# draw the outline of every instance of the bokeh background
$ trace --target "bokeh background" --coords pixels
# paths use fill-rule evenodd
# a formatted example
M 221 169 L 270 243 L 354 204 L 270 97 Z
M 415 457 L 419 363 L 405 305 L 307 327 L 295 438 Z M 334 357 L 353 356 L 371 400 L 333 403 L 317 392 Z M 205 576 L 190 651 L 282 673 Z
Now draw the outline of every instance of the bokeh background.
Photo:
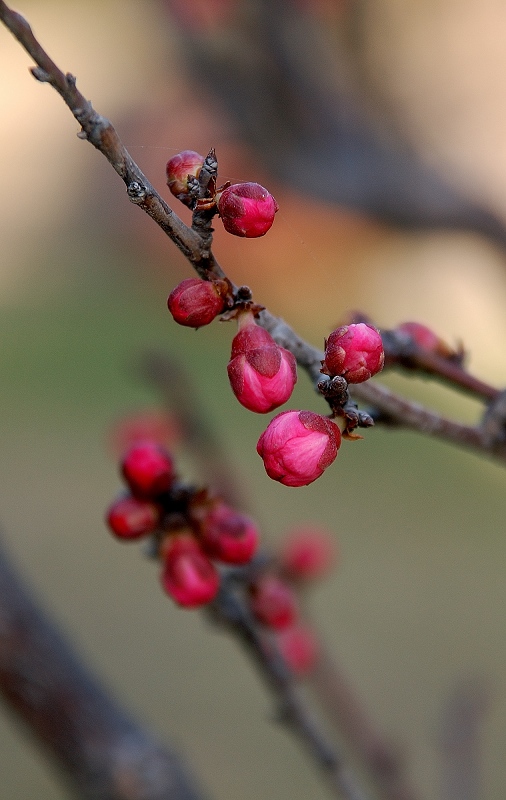
M 272 703 L 238 646 L 196 614 L 176 609 L 159 589 L 156 567 L 134 547 L 122 547 L 107 535 L 102 514 L 121 485 L 108 443 L 111 427 L 125 413 L 157 405 L 157 396 L 137 378 L 136 362 L 146 348 L 160 348 L 179 358 L 189 371 L 197 398 L 246 488 L 270 546 L 294 523 L 310 519 L 334 529 L 342 554 L 340 568 L 310 597 L 310 609 L 377 726 L 402 747 L 421 798 L 442 798 L 441 724 L 450 696 L 467 680 L 479 680 L 489 698 L 477 752 L 483 769 L 480 797 L 500 800 L 505 782 L 506 697 L 504 469 L 463 451 L 401 431 L 371 430 L 363 442 L 344 445 L 335 465 L 313 486 L 293 491 L 267 480 L 254 447 L 267 421 L 248 413 L 233 400 L 225 375 L 232 330 L 217 323 L 198 332 L 177 328 L 167 313 L 165 299 L 177 281 L 191 274 L 182 257 L 151 221 L 128 203 L 122 184 L 104 158 L 76 137 L 77 125 L 55 92 L 28 76 L 29 59 L 6 30 L 0 30 L 0 223 L 1 527 L 17 567 L 90 664 L 126 706 L 184 753 L 214 798 L 323 798 L 328 795 L 297 746 L 272 720 Z M 257 180 L 270 186 L 281 207 L 271 233 L 261 240 L 243 241 L 217 231 L 215 251 L 234 282 L 251 285 L 257 298 L 317 345 L 349 309 L 363 309 L 382 327 L 413 318 L 431 325 L 451 342 L 464 341 L 474 373 L 502 387 L 506 381 L 506 260 L 501 230 L 506 221 L 506 9 L 496 0 L 288 2 L 284 5 L 324 27 L 337 52 L 336 85 L 346 76 L 346 94 L 369 112 L 378 141 L 389 134 L 463 199 L 462 218 L 471 220 L 478 205 L 495 219 L 488 236 L 443 225 L 413 229 L 328 199 L 326 189 L 303 194 L 301 176 L 277 167 L 249 141 L 219 85 L 214 93 L 192 65 L 192 49 L 200 44 L 219 56 L 233 51 L 236 3 L 196 0 L 169 3 L 108 0 L 89 3 L 22 0 L 18 5 L 57 64 L 77 75 L 81 91 L 111 120 L 149 179 L 163 192 L 165 162 L 180 149 L 217 149 L 222 180 Z M 0 755 L 2 795 L 13 800 L 66 797 L 53 770 L 9 713 L 1 710 Z M 428 383 L 389 375 L 388 384 L 461 420 L 477 420 L 479 405 Z M 293 398 L 294 407 L 324 408 L 302 375 Z M 181 447 L 181 468 L 188 477 L 206 478 Z

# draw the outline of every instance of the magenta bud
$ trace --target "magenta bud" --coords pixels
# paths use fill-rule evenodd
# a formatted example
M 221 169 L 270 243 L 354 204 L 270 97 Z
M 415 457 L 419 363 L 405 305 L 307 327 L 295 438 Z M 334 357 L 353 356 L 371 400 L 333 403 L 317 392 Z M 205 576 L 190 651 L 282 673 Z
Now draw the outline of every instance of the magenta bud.
M 404 322 L 397 326 L 396 330 L 408 335 L 415 343 L 418 347 L 447 359 L 454 358 L 459 354 L 431 329 L 426 325 L 416 322 Z
M 224 311 L 226 303 L 225 297 L 229 287 L 225 281 L 207 281 L 197 278 L 190 278 L 183 281 L 173 289 L 168 298 L 167 305 L 175 321 L 181 325 L 196 328 L 209 324 L 220 314 Z
M 317 664 L 320 652 L 320 645 L 314 632 L 309 626 L 299 623 L 282 630 L 278 633 L 276 639 L 278 647 L 282 656 L 293 673 L 298 677 L 304 677 L 311 673 Z
M 266 471 L 269 476 L 287 486 L 297 487 L 309 484 L 316 480 L 335 459 L 341 443 L 341 433 L 337 425 L 327 418 L 310 411 L 285 411 L 275 417 L 261 436 L 257 445 L 257 451 L 263 460 Z
M 273 196 L 261 185 L 252 182 L 238 183 L 227 188 L 219 195 L 218 204 L 218 210 L 226 230 L 230 233 L 241 237 L 254 238 L 262 236 L 269 230 L 273 223 L 275 214 L 280 208 Z
M 163 588 L 179 605 L 189 608 L 195 608 L 211 602 L 216 596 L 219 589 L 220 579 L 217 570 L 194 537 L 187 534 L 172 535 L 164 551 L 164 565 L 161 578 Z
M 269 574 L 263 576 L 252 586 L 251 609 L 254 616 L 263 624 L 277 630 L 281 630 L 291 625 L 296 621 L 299 612 L 297 598 L 293 589 L 285 582 L 275 575 Z
M 259 413 L 266 413 L 277 408 L 290 398 L 297 379 L 296 360 L 290 352 L 276 344 L 270 334 L 254 322 L 252 315 L 244 314 L 240 322 L 240 329 L 233 339 L 231 357 L 227 370 L 233 392 L 242 405 L 252 411 Z
M 310 580 L 320 578 L 330 571 L 336 562 L 337 548 L 335 536 L 328 531 L 320 527 L 308 524 L 289 531 L 280 550 L 279 557 L 280 566 L 284 574 L 294 580 Z
M 325 344 L 325 358 L 323 364 L 322 372 L 332 376 L 343 376 L 348 383 L 360 383 L 369 379 L 383 368 L 384 360 L 384 352 L 381 337 L 376 328 L 365 323 L 359 323 L 341 327 L 331 333 Z
M 132 446 L 125 456 L 122 463 L 122 473 L 133 494 L 141 497 L 152 498 L 169 490 L 175 476 L 172 458 L 166 450 L 157 443 L 148 441 L 138 442 Z
M 114 535 L 121 539 L 128 540 L 134 540 L 152 533 L 159 525 L 162 513 L 161 508 L 156 504 L 148 500 L 128 495 L 119 498 L 109 507 L 106 517 L 107 524 Z
M 205 158 L 193 150 L 185 150 L 171 158 L 167 163 L 166 168 L 167 184 L 172 194 L 187 205 L 190 201 L 190 197 L 188 189 L 188 176 L 198 177 L 204 162 Z
M 259 531 L 253 520 L 229 507 L 224 503 L 219 501 L 213 504 L 199 523 L 199 540 L 203 549 L 209 556 L 225 563 L 236 564 L 243 564 L 249 562 L 255 553 L 259 542 Z

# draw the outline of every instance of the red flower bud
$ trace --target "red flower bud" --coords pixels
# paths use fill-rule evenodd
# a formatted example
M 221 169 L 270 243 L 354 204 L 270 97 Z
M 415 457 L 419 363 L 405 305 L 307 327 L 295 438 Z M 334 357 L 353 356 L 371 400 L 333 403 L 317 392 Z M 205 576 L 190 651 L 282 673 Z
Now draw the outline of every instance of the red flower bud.
M 172 535 L 168 544 L 164 550 L 164 566 L 161 578 L 163 588 L 179 605 L 190 608 L 198 607 L 208 603 L 214 599 L 218 593 L 220 581 L 219 575 L 215 567 L 203 551 L 194 537 L 186 534 Z
M 318 478 L 335 459 L 341 443 L 341 433 L 337 425 L 327 418 L 310 411 L 285 411 L 275 417 L 261 436 L 257 445 L 257 451 L 264 461 L 264 465 L 268 476 L 288 486 L 301 486 L 309 484 Z
M 144 499 L 126 495 L 114 501 L 107 511 L 106 521 L 113 534 L 122 539 L 131 540 L 137 539 L 153 532 L 159 525 L 162 513 L 161 508 L 154 503 Z
M 384 353 L 380 333 L 373 327 L 365 323 L 359 323 L 341 327 L 331 333 L 325 344 L 325 358 L 323 365 L 322 372 L 332 376 L 344 376 L 348 383 L 360 383 L 365 381 L 382 369 L 384 362 Z
M 231 359 L 227 368 L 231 387 L 239 402 L 248 409 L 258 413 L 266 413 L 275 409 L 287 401 L 291 395 L 297 379 L 296 362 L 294 356 L 288 351 L 276 344 L 270 334 L 255 323 L 251 314 L 243 314 L 240 319 L 240 329 L 234 338 L 232 345 Z
M 294 579 L 309 580 L 321 577 L 329 571 L 336 559 L 337 548 L 335 538 L 331 533 L 323 529 L 308 525 L 291 530 L 286 537 L 279 556 L 279 560 L 281 568 L 285 574 Z
M 182 437 L 182 433 L 175 418 L 157 408 L 141 410 L 123 417 L 113 424 L 109 433 L 109 442 L 111 450 L 116 457 L 122 456 L 133 444 L 147 440 L 151 440 L 163 446 L 171 448 L 179 442 Z
M 225 281 L 207 281 L 197 278 L 190 278 L 183 281 L 173 289 L 168 298 L 167 305 L 175 321 L 181 325 L 196 328 L 209 324 L 224 310 L 226 302 L 225 297 L 228 287 Z
M 273 196 L 261 185 L 251 182 L 247 182 L 239 184 L 234 184 L 223 191 L 220 195 L 218 201 L 218 209 L 225 228 L 229 233 L 243 237 L 254 238 L 262 236 L 270 229 L 279 206 Z
M 293 624 L 298 616 L 298 605 L 295 593 L 290 586 L 274 575 L 264 575 L 252 586 L 251 605 L 252 612 L 257 619 L 265 625 L 278 630 L 283 629 Z
M 212 505 L 199 524 L 199 539 L 202 547 L 208 555 L 223 562 L 233 564 L 243 564 L 249 562 L 256 551 L 259 539 L 259 531 L 253 520 L 229 507 L 224 503 L 219 501 Z
M 415 343 L 419 347 L 423 349 L 447 359 L 454 358 L 459 354 L 453 349 L 433 331 L 429 327 L 417 322 L 404 322 L 397 326 L 397 331 L 407 334 Z
M 279 632 L 276 638 L 280 652 L 292 672 L 299 677 L 307 676 L 316 665 L 319 654 L 319 643 L 312 629 L 305 625 L 297 624 Z
M 188 190 L 188 174 L 197 178 L 204 163 L 205 158 L 193 150 L 185 150 L 171 158 L 167 163 L 166 168 L 167 184 L 172 194 L 188 206 L 191 200 Z
M 133 494 L 143 497 L 155 497 L 163 492 L 168 491 L 174 479 L 173 461 L 169 453 L 155 442 L 149 441 L 135 443 L 127 453 L 122 462 L 122 473 Z

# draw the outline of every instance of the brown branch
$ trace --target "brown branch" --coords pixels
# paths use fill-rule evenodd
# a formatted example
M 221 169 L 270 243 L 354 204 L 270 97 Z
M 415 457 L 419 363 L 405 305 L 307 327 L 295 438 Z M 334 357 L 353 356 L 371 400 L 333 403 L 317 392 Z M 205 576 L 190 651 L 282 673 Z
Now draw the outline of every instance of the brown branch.
M 209 278 L 209 273 L 222 278 L 227 278 L 208 246 L 193 230 L 184 224 L 159 195 L 130 156 L 110 122 L 95 111 L 92 106 L 77 89 L 75 79 L 70 75 L 64 75 L 49 57 L 35 38 L 26 20 L 0 0 L 0 18 L 39 66 L 34 72 L 37 79 L 50 83 L 59 93 L 82 127 L 81 135 L 93 144 L 109 161 L 126 184 L 128 196 L 158 223 L 203 278 Z M 506 444 L 501 436 L 493 438 L 481 428 L 462 425 L 398 396 L 383 386 L 369 381 L 364 384 L 355 385 L 352 389 L 353 398 L 370 405 L 388 421 L 495 457 L 502 461 L 506 460 Z M 276 341 L 293 352 L 299 364 L 307 371 L 315 385 L 319 377 L 319 363 L 324 354 L 300 338 L 286 323 L 266 310 L 260 314 L 260 324 L 270 331 Z M 231 284 L 234 293 L 238 289 Z
M 237 595 L 225 578 L 217 600 L 209 610 L 215 620 L 232 631 L 239 639 L 253 658 L 266 682 L 274 694 L 278 703 L 278 720 L 287 726 L 302 742 L 326 778 L 329 785 L 336 795 L 347 800 L 366 800 L 366 795 L 359 787 L 351 773 L 346 769 L 344 761 L 338 750 L 328 742 L 312 712 L 297 687 L 284 661 L 272 643 L 265 641 L 242 599 Z
M 51 622 L 41 611 L 0 550 L 0 692 L 7 704 L 24 722 L 56 764 L 75 796 L 83 800 L 189 800 L 203 800 L 204 796 L 196 786 L 176 754 L 164 747 L 124 712 L 110 697 L 92 674 L 86 671 L 81 661 Z

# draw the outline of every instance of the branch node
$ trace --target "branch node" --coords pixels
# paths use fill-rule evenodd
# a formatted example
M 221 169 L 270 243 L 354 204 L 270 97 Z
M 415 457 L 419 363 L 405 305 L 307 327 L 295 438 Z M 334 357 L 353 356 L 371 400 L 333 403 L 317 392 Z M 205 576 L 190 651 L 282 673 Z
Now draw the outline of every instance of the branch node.
M 70 87 L 75 87 L 76 85 L 76 77 L 70 73 L 67 73 L 65 77 L 68 85 Z
M 145 187 L 141 185 L 138 181 L 132 181 L 127 187 L 127 194 L 129 198 L 132 202 L 137 204 L 142 202 L 146 197 L 147 192 Z
M 39 67 L 31 67 L 30 71 L 33 77 L 38 81 L 42 83 L 50 81 L 50 75 L 43 69 Z

